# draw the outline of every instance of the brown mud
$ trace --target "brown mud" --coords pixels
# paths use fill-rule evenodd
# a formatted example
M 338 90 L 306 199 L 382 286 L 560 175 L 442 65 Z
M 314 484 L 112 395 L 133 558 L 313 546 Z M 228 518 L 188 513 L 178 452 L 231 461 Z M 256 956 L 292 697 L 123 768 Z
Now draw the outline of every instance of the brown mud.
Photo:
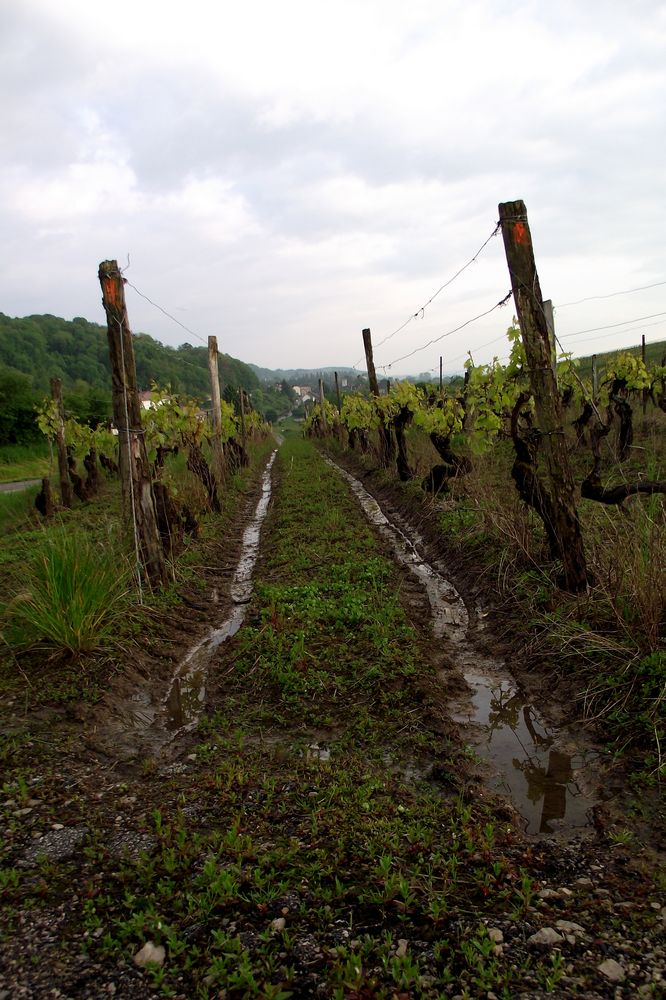
M 258 471 L 260 478 L 240 508 L 223 541 L 210 543 L 210 565 L 203 571 L 200 589 L 180 593 L 188 612 L 176 622 L 168 619 L 161 625 L 159 647 L 142 653 L 114 680 L 100 705 L 96 706 L 86 721 L 86 742 L 89 747 L 122 760 L 160 754 L 177 737 L 194 729 L 205 708 L 208 669 L 218 647 L 237 632 L 243 621 L 252 590 L 252 576 L 259 549 L 261 527 L 271 498 L 271 473 L 276 451 Z
M 115 995 L 134 1000 L 152 1000 L 160 993 L 130 960 L 93 959 L 95 931 L 71 929 L 71 914 L 83 908 L 86 895 L 109 891 L 108 872 L 153 850 L 157 839 L 148 811 L 181 807 L 189 825 L 206 829 L 217 821 L 219 791 L 205 768 L 205 750 L 188 725 L 191 714 L 179 725 L 183 691 L 176 684 L 180 669 L 235 612 L 233 584 L 241 558 L 243 538 L 261 496 L 260 467 L 251 493 L 236 513 L 223 541 L 206 540 L 209 556 L 198 585 L 181 589 L 184 611 L 154 613 L 159 637 L 129 650 L 102 703 L 80 713 L 79 721 L 35 720 L 23 751 L 34 756 L 25 800 L 4 803 L 13 819 L 7 824 L 9 847 L 21 872 L 30 872 L 41 855 L 52 865 L 83 865 L 82 847 L 104 853 L 108 867 L 83 885 L 73 881 L 57 902 L 25 911 L 0 946 L 0 996 L 23 998 L 55 996 L 88 997 Z M 420 534 L 419 551 L 451 583 L 444 593 L 447 607 L 456 608 L 455 594 L 461 595 L 467 617 L 465 636 L 443 635 L 428 641 L 431 661 L 438 664 L 440 676 L 422 684 L 432 732 L 469 742 L 477 713 L 517 715 L 532 742 L 546 746 L 550 728 L 562 722 L 555 695 L 548 696 L 548 676 L 522 668 L 514 645 L 496 638 L 503 612 L 491 583 L 479 568 L 446 552 L 433 509 L 397 489 L 364 476 L 365 485 L 377 497 L 388 520 L 402 526 L 405 535 Z M 596 937 L 604 937 L 606 924 L 649 906 L 645 877 L 635 874 L 649 869 L 650 858 L 635 845 L 628 851 L 606 839 L 616 817 L 599 809 L 582 831 L 573 823 L 574 840 L 567 844 L 556 823 L 563 792 L 583 779 L 568 777 L 576 763 L 561 764 L 567 748 L 553 745 L 545 768 L 555 780 L 550 795 L 525 831 L 545 835 L 508 841 L 503 849 L 518 869 L 528 869 L 543 887 L 524 921 L 498 921 L 515 961 L 521 961 L 520 942 L 545 920 L 550 923 L 563 916 L 600 928 Z M 216 647 L 215 672 L 192 708 L 212 714 L 222 701 L 227 663 L 233 664 L 233 650 L 224 645 Z M 404 564 L 401 600 L 422 632 L 431 612 L 425 588 Z M 436 787 L 440 779 L 435 761 L 395 759 L 386 747 L 386 766 L 414 783 L 426 780 Z M 335 768 L 336 727 L 308 733 L 306 757 Z M 291 735 L 285 731 L 257 737 L 269 749 L 275 774 L 289 770 Z M 499 658 L 511 661 L 512 674 L 521 685 L 508 686 L 503 668 L 485 693 L 474 690 L 473 671 L 481 665 L 486 678 Z M 492 774 L 470 760 L 469 791 L 484 798 Z M 554 996 L 630 996 L 609 986 L 602 993 L 557 991 Z M 292 919 L 293 902 L 281 900 L 267 917 Z M 522 826 L 515 813 L 497 798 L 496 817 Z M 624 957 L 624 922 L 608 954 Z M 575 973 L 591 962 L 576 941 Z M 301 940 L 313 939 L 305 901 Z M 257 804 L 247 797 L 247 821 L 250 830 Z M 601 946 L 590 938 L 595 963 L 602 957 Z M 545 996 L 535 985 L 524 1000 Z M 184 1000 L 192 994 L 185 985 L 175 995 Z M 542 825 L 544 815 L 549 830 L 532 830 L 530 825 Z M 57 739 L 57 768 L 53 768 L 54 735 Z M 332 927 L 327 944 L 339 946 Z M 573 806 L 566 801 L 565 813 L 571 818 Z M 582 788 L 593 800 L 598 790 Z M 496 789 L 505 801 L 507 789 Z M 587 824 L 587 803 L 582 813 Z
M 415 563 L 432 607 L 439 602 L 444 617 L 432 616 L 433 636 L 445 648 L 449 665 L 438 673 L 449 719 L 457 726 L 456 737 L 473 751 L 471 771 L 481 785 L 501 798 L 514 813 L 514 821 L 529 836 L 555 838 L 562 842 L 582 836 L 591 840 L 627 828 L 647 848 L 663 857 L 666 850 L 666 833 L 659 819 L 629 816 L 633 795 L 628 779 L 629 764 L 618 761 L 595 729 L 583 716 L 581 693 L 574 679 L 561 673 L 551 659 L 541 658 L 535 662 L 520 611 L 506 602 L 480 561 L 448 544 L 438 523 L 442 501 L 414 493 L 400 483 L 388 480 L 384 469 L 369 470 L 347 453 L 328 459 L 375 501 L 365 513 L 379 529 L 397 532 L 397 559 L 407 565 Z M 407 541 L 406 559 L 401 555 Z

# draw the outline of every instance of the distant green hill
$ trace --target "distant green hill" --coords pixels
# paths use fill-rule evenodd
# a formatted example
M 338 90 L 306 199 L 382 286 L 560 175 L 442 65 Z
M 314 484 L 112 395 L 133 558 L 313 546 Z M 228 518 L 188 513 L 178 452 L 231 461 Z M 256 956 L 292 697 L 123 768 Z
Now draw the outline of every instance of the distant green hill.
M 0 363 L 31 376 L 33 388 L 47 391 L 50 377 L 60 377 L 66 390 L 73 388 L 80 382 L 97 389 L 110 390 L 110 366 L 106 327 L 80 318 L 69 321 L 50 315 L 36 315 L 23 318 L 11 318 L 0 313 Z M 147 334 L 139 333 L 133 338 L 139 389 L 149 389 L 153 380 L 162 385 L 169 383 L 174 391 L 201 397 L 210 394 L 207 361 L 207 348 L 183 344 L 177 348 L 167 347 Z M 249 391 L 259 386 L 259 380 L 249 366 L 227 355 L 220 354 L 220 374 L 224 385 L 241 386 Z
M 106 327 L 80 318 L 69 321 L 50 315 L 37 315 L 21 318 L 12 318 L 0 313 L 0 444 L 21 443 L 38 437 L 34 419 L 34 407 L 49 391 L 49 379 L 55 377 L 62 378 L 66 411 L 82 420 L 95 424 L 111 415 L 111 376 Z M 210 390 L 206 346 L 194 347 L 186 343 L 176 348 L 165 346 L 147 334 L 140 333 L 133 336 L 139 389 L 149 389 L 153 381 L 161 385 L 170 385 L 173 391 L 204 400 L 209 398 Z M 239 386 L 251 393 L 255 407 L 263 414 L 268 406 L 277 411 L 288 409 L 288 401 L 275 403 L 260 386 L 259 379 L 249 366 L 225 354 L 219 354 L 220 377 L 227 398 L 235 398 Z

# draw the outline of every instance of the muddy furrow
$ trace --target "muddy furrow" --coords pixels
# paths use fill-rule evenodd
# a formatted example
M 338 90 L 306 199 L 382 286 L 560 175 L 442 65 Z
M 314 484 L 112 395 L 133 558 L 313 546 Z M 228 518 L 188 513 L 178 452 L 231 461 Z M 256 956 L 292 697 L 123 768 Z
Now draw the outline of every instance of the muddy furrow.
M 609 775 L 611 764 L 610 755 L 590 745 L 581 732 L 547 723 L 548 705 L 537 707 L 524 696 L 503 659 L 485 656 L 475 647 L 474 636 L 482 622 L 476 610 L 469 611 L 454 585 L 443 575 L 440 565 L 433 566 L 422 553 L 424 542 L 418 531 L 400 517 L 389 519 L 376 499 L 346 470 L 325 456 L 325 461 L 346 480 L 366 515 L 392 550 L 395 557 L 416 579 L 427 595 L 431 611 L 431 626 L 434 638 L 446 642 L 449 658 L 466 682 L 469 694 L 450 705 L 451 718 L 461 726 L 463 738 L 483 764 L 482 777 L 493 791 L 509 799 L 523 819 L 525 833 L 532 835 L 566 835 L 586 828 L 593 832 L 595 808 L 612 797 Z
M 243 532 L 239 558 L 232 575 L 219 572 L 219 586 L 214 588 L 214 606 L 219 603 L 226 610 L 185 653 L 176 659 L 176 666 L 166 684 L 159 685 L 149 677 L 144 684 L 136 677 L 137 684 L 128 696 L 114 696 L 110 711 L 106 708 L 104 720 L 95 730 L 95 745 L 112 748 L 115 757 L 130 757 L 145 753 L 156 754 L 175 739 L 177 735 L 196 728 L 205 706 L 208 671 L 217 649 L 240 629 L 245 617 L 253 586 L 252 578 L 259 550 L 261 528 L 267 512 L 272 492 L 272 470 L 277 451 L 273 451 L 262 474 L 260 496 L 250 520 Z

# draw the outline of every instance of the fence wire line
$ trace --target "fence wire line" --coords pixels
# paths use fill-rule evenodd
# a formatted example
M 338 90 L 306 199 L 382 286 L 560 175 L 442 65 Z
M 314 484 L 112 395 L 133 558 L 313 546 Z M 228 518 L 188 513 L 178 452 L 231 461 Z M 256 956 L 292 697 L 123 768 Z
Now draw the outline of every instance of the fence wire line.
M 653 319 L 657 317 L 666 316 L 666 312 L 661 312 L 640 317 L 634 317 L 625 321 L 593 328 L 589 328 L 573 333 L 562 335 L 561 339 L 567 339 L 588 333 L 596 332 L 621 327 L 630 323 L 639 322 L 643 320 Z
M 133 284 L 126 279 L 124 279 L 126 285 L 134 290 L 138 295 L 144 299 L 187 332 L 199 340 L 204 344 L 207 345 L 207 341 L 199 334 L 188 327 L 170 313 L 160 305 L 143 293 Z
M 500 231 L 501 226 L 498 221 L 493 231 L 469 260 L 437 289 L 425 303 L 405 320 L 399 327 L 380 341 L 374 348 L 376 350 L 395 336 L 420 315 L 423 318 L 426 309 L 435 299 L 438 295 L 455 281 L 471 264 L 475 262 L 485 248 Z M 356 368 L 362 359 L 360 359 L 351 367 Z
M 660 320 L 655 323 L 646 324 L 642 324 L 636 327 L 632 327 L 627 330 L 622 331 L 622 333 L 628 333 L 656 326 L 663 326 L 666 320 Z M 587 338 L 583 341 L 579 341 L 578 344 L 590 343 L 598 340 L 599 338 L 596 337 L 592 338 Z M 646 340 L 646 346 L 655 343 L 659 343 L 659 340 L 651 341 Z M 609 351 L 615 350 L 614 348 L 610 348 Z M 565 336 L 561 339 L 566 339 L 566 334 Z M 622 350 L 622 348 L 617 348 L 617 350 Z M 605 350 L 601 353 L 607 353 Z M 572 345 L 577 347 L 579 345 Z
M 398 358 L 384 365 L 377 365 L 381 370 L 385 371 L 389 369 L 394 365 L 426 349 L 430 346 L 450 336 L 468 326 L 474 322 L 488 315 L 497 309 L 504 306 L 512 296 L 512 291 L 509 291 L 505 297 L 490 308 L 483 312 L 473 317 L 451 330 L 444 333 L 437 337 L 433 338 L 425 344 Z
M 588 296 L 578 300 L 555 305 L 556 310 L 584 303 L 589 301 L 598 300 L 619 296 L 666 285 L 666 280 L 664 280 L 643 286 L 639 286 L 606 294 Z

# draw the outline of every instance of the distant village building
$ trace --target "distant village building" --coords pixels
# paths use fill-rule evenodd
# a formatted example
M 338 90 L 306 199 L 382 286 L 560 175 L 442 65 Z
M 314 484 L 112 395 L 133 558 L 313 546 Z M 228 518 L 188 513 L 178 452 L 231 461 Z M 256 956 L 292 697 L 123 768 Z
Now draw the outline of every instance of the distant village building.
M 139 392 L 139 396 L 140 404 L 142 409 L 149 409 L 154 408 L 155 404 L 155 399 L 154 401 L 155 393 L 149 390 Z
M 309 386 L 301 386 L 295 385 L 291 387 L 296 396 L 304 403 L 315 398 L 312 388 Z

